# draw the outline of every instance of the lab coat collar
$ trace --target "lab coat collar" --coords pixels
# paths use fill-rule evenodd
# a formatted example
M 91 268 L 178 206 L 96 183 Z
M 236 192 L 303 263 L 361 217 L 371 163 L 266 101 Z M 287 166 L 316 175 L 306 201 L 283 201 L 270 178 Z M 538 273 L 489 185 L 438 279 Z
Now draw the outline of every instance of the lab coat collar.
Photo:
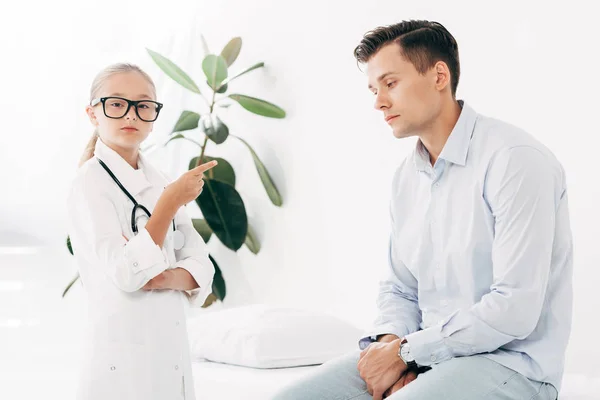
M 135 169 L 130 165 L 115 151 L 109 147 L 100 139 L 98 139 L 95 148 L 95 156 L 103 161 L 111 170 L 125 188 L 134 196 L 141 193 L 144 190 L 152 186 L 151 182 L 148 179 L 146 172 L 148 164 L 140 152 L 138 163 L 138 169 Z

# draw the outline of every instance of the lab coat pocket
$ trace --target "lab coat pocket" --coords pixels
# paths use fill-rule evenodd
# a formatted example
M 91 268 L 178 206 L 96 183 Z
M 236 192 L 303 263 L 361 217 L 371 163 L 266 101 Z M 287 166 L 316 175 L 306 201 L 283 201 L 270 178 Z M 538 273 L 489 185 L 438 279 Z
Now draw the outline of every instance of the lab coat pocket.
M 88 360 L 84 363 L 78 395 L 78 400 L 131 400 L 146 399 L 151 396 L 147 393 L 148 365 L 143 345 L 111 342 L 98 343 L 93 343 L 88 355 Z

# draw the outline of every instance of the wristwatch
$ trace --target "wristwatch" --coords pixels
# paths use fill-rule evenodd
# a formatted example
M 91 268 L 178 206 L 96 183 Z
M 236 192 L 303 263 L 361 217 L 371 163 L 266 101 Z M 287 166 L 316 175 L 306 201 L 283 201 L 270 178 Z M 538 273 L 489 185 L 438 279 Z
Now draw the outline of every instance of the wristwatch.
M 408 368 L 416 368 L 417 364 L 413 356 L 411 356 L 410 350 L 410 346 L 406 339 L 404 337 L 401 341 L 399 350 L 398 354 L 400 358 L 404 361 Z

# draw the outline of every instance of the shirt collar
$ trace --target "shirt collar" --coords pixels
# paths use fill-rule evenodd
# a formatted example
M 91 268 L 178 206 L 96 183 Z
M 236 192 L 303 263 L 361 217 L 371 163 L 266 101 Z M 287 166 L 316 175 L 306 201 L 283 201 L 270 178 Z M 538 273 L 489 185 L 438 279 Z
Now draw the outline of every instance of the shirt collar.
M 106 164 L 125 188 L 128 191 L 134 196 L 140 193 L 144 190 L 152 186 L 147 177 L 147 163 L 144 156 L 140 153 L 138 163 L 138 170 L 135 169 L 128 163 L 115 151 L 109 147 L 99 138 L 96 143 L 94 155 Z
M 466 165 L 466 161 L 471 138 L 474 130 L 477 117 L 477 113 L 467 104 L 462 100 L 457 100 L 462 107 L 459 118 L 445 144 L 439 157 L 449 162 L 462 166 Z M 415 167 L 420 171 L 426 171 L 430 164 L 429 159 L 429 153 L 419 138 L 416 145 L 415 154 Z

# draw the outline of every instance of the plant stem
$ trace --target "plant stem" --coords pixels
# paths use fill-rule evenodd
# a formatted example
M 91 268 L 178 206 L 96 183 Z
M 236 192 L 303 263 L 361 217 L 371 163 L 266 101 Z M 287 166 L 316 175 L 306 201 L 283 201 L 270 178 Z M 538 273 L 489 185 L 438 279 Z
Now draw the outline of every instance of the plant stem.
M 207 146 L 208 137 L 206 134 L 205 137 L 204 142 L 201 149 L 200 157 L 197 160 L 196 166 L 199 166 L 202 162 L 203 157 L 205 152 L 206 144 Z
M 205 134 L 205 138 L 202 146 L 200 155 L 198 159 L 197 160 L 196 166 L 200 165 L 202 162 L 207 144 L 208 140 L 208 135 Z M 210 105 L 210 109 L 209 118 L 211 118 L 211 124 L 212 122 L 212 115 L 215 103 L 215 101 L 216 91 L 213 91 L 212 100 L 212 104 Z

